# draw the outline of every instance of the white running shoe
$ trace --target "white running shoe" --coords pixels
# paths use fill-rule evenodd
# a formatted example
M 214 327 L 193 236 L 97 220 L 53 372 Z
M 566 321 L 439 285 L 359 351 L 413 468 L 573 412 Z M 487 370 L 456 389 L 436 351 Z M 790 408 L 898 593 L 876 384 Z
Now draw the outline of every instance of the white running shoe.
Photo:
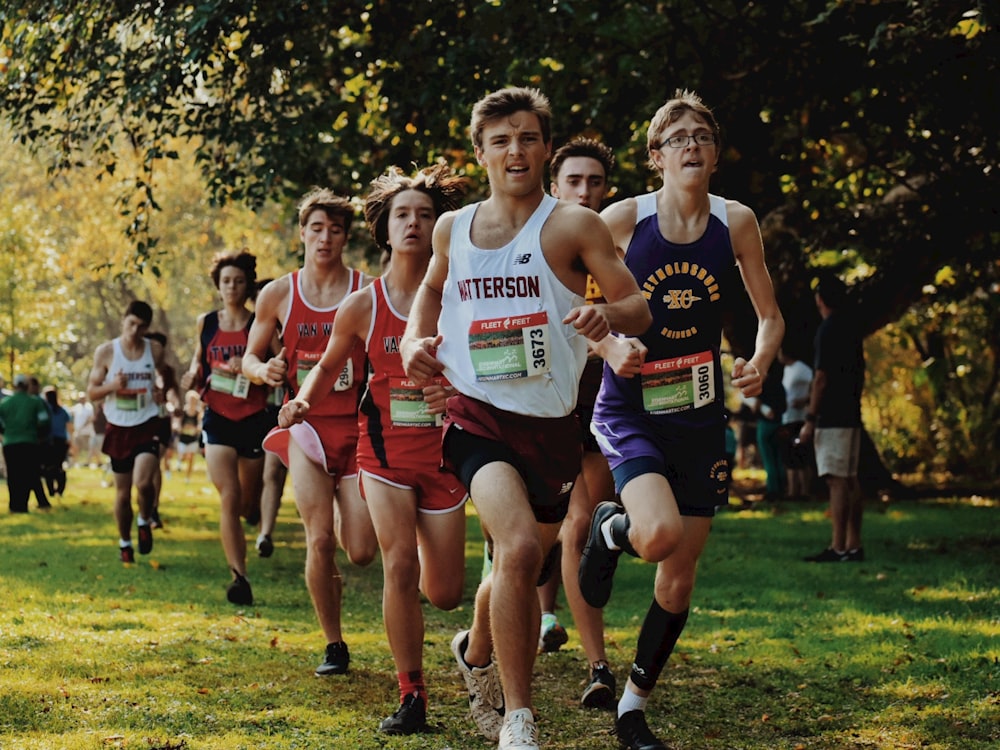
M 539 750 L 537 732 L 531 708 L 522 708 L 510 712 L 506 717 L 500 733 L 498 750 Z
M 471 667 L 465 662 L 464 655 L 468 640 L 468 629 L 456 634 L 451 643 L 451 649 L 467 687 L 469 694 L 470 714 L 483 736 L 493 742 L 498 741 L 504 721 L 504 699 L 497 668 L 494 662 L 484 667 Z

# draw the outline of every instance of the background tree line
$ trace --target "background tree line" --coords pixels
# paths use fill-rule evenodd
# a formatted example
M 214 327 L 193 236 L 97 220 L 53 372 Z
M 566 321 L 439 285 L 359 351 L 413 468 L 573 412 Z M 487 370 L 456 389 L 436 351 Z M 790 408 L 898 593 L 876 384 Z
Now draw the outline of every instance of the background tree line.
M 112 263 L 99 244 L 81 265 L 115 310 L 126 285 L 148 284 L 172 262 L 194 267 L 191 245 L 171 235 L 185 226 L 163 211 L 166 165 L 193 160 L 200 180 L 189 189 L 205 196 L 191 223 L 215 214 L 209 244 L 234 238 L 221 228 L 236 204 L 287 218 L 291 201 L 315 183 L 357 196 L 387 164 L 423 164 L 440 157 L 476 179 L 481 177 L 469 150 L 466 128 L 470 105 L 485 92 L 510 83 L 538 86 L 552 99 L 556 144 L 580 133 L 601 138 L 616 151 L 618 196 L 657 187 L 645 164 L 645 130 L 650 115 L 678 87 L 696 89 L 724 123 L 722 159 L 713 190 L 753 206 L 761 219 L 767 253 L 793 346 L 808 350 L 817 320 L 809 284 L 818 267 L 833 267 L 849 279 L 870 334 L 869 357 L 887 358 L 897 369 L 884 378 L 873 371 L 867 408 L 881 446 L 895 465 L 995 473 L 1000 439 L 1000 268 L 996 198 L 1000 121 L 996 4 L 949 0 L 858 2 L 799 0 L 778 4 L 719 0 L 503 2 L 347 0 L 286 3 L 70 2 L 52 5 L 12 0 L 0 8 L 0 108 L 15 140 L 34 147 L 57 173 L 85 169 L 114 207 L 118 229 L 105 223 L 104 245 L 122 235 Z M 735 309 L 726 333 L 734 352 L 753 346 L 748 311 Z M 286 221 L 277 221 L 285 233 L 276 260 L 295 252 Z M 85 222 L 64 205 L 61 223 Z M 23 223 L 10 224 L 16 245 Z M 185 331 L 186 320 L 163 321 Z M 148 273 L 122 276 L 131 267 Z

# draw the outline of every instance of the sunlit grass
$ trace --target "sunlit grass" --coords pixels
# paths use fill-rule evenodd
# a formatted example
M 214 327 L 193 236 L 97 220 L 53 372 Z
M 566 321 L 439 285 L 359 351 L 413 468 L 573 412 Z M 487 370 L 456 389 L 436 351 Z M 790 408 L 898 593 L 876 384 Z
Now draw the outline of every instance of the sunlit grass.
M 110 748 L 209 750 L 317 748 L 487 748 L 466 716 L 467 698 L 447 647 L 455 631 L 468 624 L 484 551 L 476 520 L 470 515 L 464 602 L 452 613 L 426 608 L 425 661 L 435 735 L 385 740 L 374 729 L 397 701 L 394 672 L 381 625 L 381 568 L 358 569 L 340 560 L 346 587 L 344 625 L 352 656 L 352 672 L 341 678 L 318 679 L 312 674 L 324 645 L 302 578 L 304 553 L 302 532 L 289 496 L 281 511 L 273 558 L 249 557 L 249 573 L 256 599 L 254 607 L 236 608 L 224 601 L 228 574 L 217 535 L 216 498 L 201 474 L 189 484 L 175 476 L 166 482 L 162 510 L 167 526 L 157 537 L 153 554 L 127 567 L 118 562 L 109 488 L 102 488 L 97 471 L 72 470 L 69 496 L 51 513 L 0 517 L 0 743 L 2 750 L 103 750 Z M 985 750 L 1000 744 L 1000 586 L 997 577 L 996 502 L 948 498 L 873 507 L 865 519 L 866 563 L 827 566 L 802 563 L 801 556 L 820 550 L 829 538 L 829 522 L 822 503 L 769 504 L 720 514 L 702 561 L 689 623 L 649 705 L 650 724 L 677 750 L 849 750 L 895 748 Z M 534 697 L 544 747 L 582 750 L 615 747 L 609 715 L 577 708 L 588 669 L 565 605 L 559 612 L 572 637 L 564 650 L 537 659 Z M 623 558 L 606 616 L 609 657 L 620 684 L 624 681 L 651 593 L 652 566 Z

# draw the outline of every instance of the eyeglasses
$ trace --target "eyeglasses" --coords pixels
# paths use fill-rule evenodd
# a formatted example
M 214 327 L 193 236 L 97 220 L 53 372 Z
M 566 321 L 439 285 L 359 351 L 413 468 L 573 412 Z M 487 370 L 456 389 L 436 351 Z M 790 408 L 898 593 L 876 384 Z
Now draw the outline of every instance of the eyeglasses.
M 691 141 L 700 146 L 705 146 L 714 145 L 717 141 L 716 135 L 713 133 L 700 132 L 693 135 L 677 135 L 667 138 L 653 149 L 660 149 L 665 145 L 671 148 L 678 149 L 687 147 Z

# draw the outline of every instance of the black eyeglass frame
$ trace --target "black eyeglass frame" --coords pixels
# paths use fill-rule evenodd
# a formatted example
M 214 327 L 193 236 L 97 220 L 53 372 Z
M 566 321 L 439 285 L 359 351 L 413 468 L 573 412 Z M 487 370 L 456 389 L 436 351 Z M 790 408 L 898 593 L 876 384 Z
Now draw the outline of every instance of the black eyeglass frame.
M 716 133 L 700 132 L 692 135 L 685 134 L 672 136 L 653 146 L 653 150 L 658 150 L 665 146 L 675 149 L 686 148 L 692 141 L 699 146 L 717 145 L 718 139 Z

